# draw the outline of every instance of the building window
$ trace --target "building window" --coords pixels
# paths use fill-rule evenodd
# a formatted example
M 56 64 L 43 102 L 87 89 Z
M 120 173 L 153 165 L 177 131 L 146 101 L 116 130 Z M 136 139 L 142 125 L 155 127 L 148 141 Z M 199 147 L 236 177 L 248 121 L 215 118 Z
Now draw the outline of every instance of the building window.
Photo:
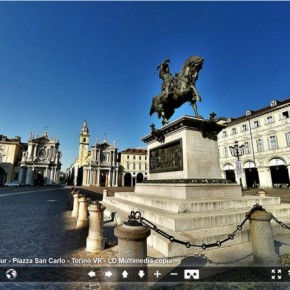
M 147 156 L 145 156 L 145 160 L 147 160 Z
M 260 126 L 259 121 L 254 121 L 253 124 L 253 128 L 258 128 Z
M 248 129 L 247 124 L 243 124 L 242 127 L 242 132 L 249 130 Z
M 227 137 L 227 131 L 223 131 L 223 137 Z
M 86 138 L 83 138 L 83 142 L 86 142 Z
M 283 113 L 282 111 L 282 119 L 290 118 L 289 117 L 289 112 L 288 111 L 284 111 Z
M 266 124 L 270 124 L 274 122 L 274 120 L 273 116 L 268 116 L 266 119 Z
M 136 158 L 135 154 L 133 157 L 134 161 Z
M 133 165 L 133 170 L 136 170 L 136 166 L 134 162 Z
M 258 139 L 256 140 L 257 144 L 257 151 L 260 152 L 264 151 L 263 144 L 263 140 L 262 139 Z
M 147 170 L 147 164 L 145 164 L 145 170 Z
M 141 156 L 139 156 L 139 160 L 141 160 Z
M 249 142 L 245 142 L 244 145 L 244 153 L 246 154 L 250 154 L 251 152 L 250 147 L 250 143 Z
M 127 170 L 129 170 L 129 163 L 127 163 Z
M 232 128 L 232 135 L 238 134 L 237 133 L 237 132 L 236 128 Z
M 290 146 L 290 132 L 287 132 L 286 134 L 286 138 L 287 146 Z
M 141 170 L 141 163 L 139 163 L 139 170 Z
M 224 157 L 227 158 L 228 156 L 228 148 L 226 147 L 224 147 Z
M 127 159 L 129 159 L 129 155 L 127 155 Z
M 277 137 L 275 136 L 270 136 L 269 139 L 269 149 L 276 149 L 278 148 L 278 144 Z

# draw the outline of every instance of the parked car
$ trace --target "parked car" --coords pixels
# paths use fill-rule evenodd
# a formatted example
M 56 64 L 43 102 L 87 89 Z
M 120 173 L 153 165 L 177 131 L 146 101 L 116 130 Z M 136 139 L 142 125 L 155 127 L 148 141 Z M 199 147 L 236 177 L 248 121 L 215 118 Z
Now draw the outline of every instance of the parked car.
M 13 187 L 14 186 L 19 186 L 19 183 L 16 181 L 10 181 L 12 182 L 7 182 L 3 185 L 6 186 L 12 187 L 11 186 Z

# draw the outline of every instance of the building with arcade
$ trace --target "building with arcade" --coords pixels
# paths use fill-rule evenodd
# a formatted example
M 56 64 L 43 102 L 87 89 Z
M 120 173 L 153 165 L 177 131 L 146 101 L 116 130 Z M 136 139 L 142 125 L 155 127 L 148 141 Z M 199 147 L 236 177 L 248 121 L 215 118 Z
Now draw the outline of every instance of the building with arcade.
M 222 171 L 223 177 L 240 183 L 237 173 L 236 167 L 237 157 L 232 156 L 231 149 L 236 143 L 241 149 L 239 158 L 241 162 L 241 180 L 244 188 L 259 187 L 267 188 L 268 187 L 289 187 L 290 165 L 290 98 L 280 101 L 274 100 L 267 106 L 255 111 L 248 110 L 245 115 L 237 118 L 229 118 L 226 123 L 228 126 L 219 133 L 218 138 L 220 165 Z

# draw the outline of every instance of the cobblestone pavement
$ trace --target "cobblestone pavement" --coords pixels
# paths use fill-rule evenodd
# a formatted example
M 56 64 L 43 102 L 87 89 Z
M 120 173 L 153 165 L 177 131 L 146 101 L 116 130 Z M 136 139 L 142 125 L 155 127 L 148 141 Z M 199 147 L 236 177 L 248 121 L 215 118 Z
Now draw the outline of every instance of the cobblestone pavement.
M 116 253 L 109 243 L 106 249 L 98 254 L 87 253 L 85 249 L 87 230 L 81 229 L 76 229 L 76 219 L 71 217 L 71 213 L 67 203 L 67 195 L 71 188 L 61 188 L 57 187 L 51 188 L 42 187 L 40 188 L 19 188 L 8 192 L 0 187 L 0 218 L 1 222 L 0 235 L 0 290 L 9 289 L 45 289 L 69 289 L 116 290 L 120 286 L 115 282 L 106 281 L 104 273 L 109 270 L 108 259 L 116 258 Z M 266 284 L 246 283 L 220 283 L 225 278 L 240 277 L 240 273 L 231 271 L 215 275 L 201 283 L 184 283 L 169 285 L 162 280 L 158 283 L 151 283 L 152 289 L 174 290 L 193 289 L 279 289 L 290 290 L 289 283 L 276 285 L 275 283 Z M 100 263 L 96 264 L 79 262 L 79 264 L 54 264 L 55 270 L 50 270 L 46 277 L 52 278 L 54 282 L 31 282 L 24 282 L 20 279 L 9 282 L 5 275 L 7 269 L 16 269 L 20 275 L 19 279 L 23 273 L 24 278 L 33 278 L 26 264 L 19 261 L 13 263 L 13 258 L 34 260 L 36 258 L 47 259 L 51 258 L 68 260 L 77 259 L 86 259 L 101 258 Z M 102 200 L 102 188 L 93 189 L 87 188 L 80 188 L 81 192 L 89 195 L 94 199 Z M 114 223 L 105 223 L 106 240 L 110 242 L 114 240 L 113 231 Z M 92 269 L 100 270 L 95 278 L 91 279 L 86 275 Z M 137 284 L 135 288 L 125 286 L 121 289 L 149 289 L 149 286 L 141 287 Z M 33 265 L 40 270 L 41 275 L 45 265 Z M 64 279 L 62 270 L 67 266 L 66 279 Z M 287 197 L 289 190 L 284 190 L 282 194 Z M 253 272 L 245 272 L 244 275 L 251 276 Z M 87 278 L 78 280 L 81 275 Z M 255 194 L 248 190 L 247 194 Z M 274 194 L 279 194 L 275 190 Z
M 115 257 L 115 254 L 110 247 L 99 254 L 93 254 L 85 252 L 85 248 L 87 233 L 87 229 L 76 229 L 76 219 L 71 217 L 71 211 L 68 210 L 67 199 L 67 194 L 71 190 L 57 187 L 55 188 L 45 188 L 29 193 L 20 194 L 32 189 L 27 188 L 18 189 L 17 193 L 13 191 L 11 195 L 3 194 L 0 188 L 0 218 L 1 222 L 0 237 L 0 256 L 1 276 L 0 289 L 105 289 L 116 289 L 113 283 L 107 283 L 103 277 L 97 277 L 91 282 L 87 276 L 87 281 L 77 282 L 71 283 L 66 281 L 63 283 L 64 278 L 57 274 L 59 268 L 55 269 L 54 283 L 14 282 L 5 282 L 5 269 L 13 268 L 17 270 L 26 269 L 30 264 L 20 263 L 25 261 L 16 261 L 12 258 L 25 259 L 31 259 L 35 262 L 35 258 L 46 259 L 52 258 L 55 259 L 61 258 L 67 261 L 73 258 L 81 258 L 85 259 L 102 258 L 102 261 Z M 70 275 L 77 277 L 81 267 L 88 269 L 93 266 L 91 264 L 82 263 L 78 264 L 73 264 L 74 268 L 70 269 Z M 107 263 L 99 263 L 98 265 L 102 272 L 106 271 L 107 267 Z M 58 263 L 52 265 L 58 267 L 67 266 L 67 263 L 63 265 Z M 112 232 L 112 225 L 106 227 L 106 231 Z M 33 266 L 40 267 L 45 265 L 35 265 Z M 6 264 L 3 260 L 7 259 Z

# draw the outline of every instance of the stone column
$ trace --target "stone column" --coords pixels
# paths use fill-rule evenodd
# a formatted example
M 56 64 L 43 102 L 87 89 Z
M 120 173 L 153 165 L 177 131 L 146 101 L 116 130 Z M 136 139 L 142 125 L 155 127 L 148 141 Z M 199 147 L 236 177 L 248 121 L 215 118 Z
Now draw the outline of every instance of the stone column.
M 242 181 L 243 189 L 245 190 L 247 188 L 247 184 L 246 179 L 245 169 L 242 169 Z
M 31 180 L 32 170 L 29 166 L 27 169 L 26 178 L 25 184 L 28 185 L 32 184 L 31 183 Z
M 288 176 L 289 180 L 288 178 L 288 184 L 290 184 L 290 165 L 287 166 L 288 172 Z
M 98 168 L 97 171 L 97 186 L 100 186 L 100 168 Z
M 108 176 L 108 187 L 111 187 L 112 185 L 112 168 L 110 168 Z
M 44 182 L 47 182 L 48 178 L 48 167 L 45 168 L 44 177 L 43 175 L 44 179 Z
M 93 185 L 92 184 L 92 169 L 90 165 L 89 172 L 89 186 Z
M 273 187 L 273 185 L 271 173 L 270 167 L 269 167 L 267 168 L 266 169 L 266 173 L 267 183 L 267 187 Z
M 112 179 L 111 186 L 113 186 L 114 188 L 115 184 L 115 168 L 112 168 Z
M 267 169 L 263 167 L 259 167 L 257 168 L 258 172 L 258 173 L 260 185 L 259 187 L 261 188 L 265 188 L 269 187 L 268 184 L 266 171 Z
M 96 185 L 96 170 L 94 167 L 93 172 L 93 185 Z
M 105 249 L 105 241 L 103 225 L 104 221 L 104 210 L 107 208 L 101 204 L 97 201 L 91 203 L 88 208 L 89 214 L 89 233 L 86 242 L 86 251 L 94 253 L 101 251 Z
M 118 187 L 119 183 L 119 171 L 117 166 L 116 169 L 116 181 L 115 186 Z
M 20 185 L 24 182 L 22 182 L 23 178 L 24 169 L 22 166 L 20 169 L 19 179 L 18 177 L 18 182 Z
M 86 186 L 87 184 L 87 173 L 86 168 L 83 167 L 83 174 L 82 181 L 82 185 Z
M 53 169 L 53 180 L 51 180 L 55 183 L 57 183 L 57 170 L 56 165 Z
M 88 226 L 87 208 L 86 203 L 86 198 L 85 196 L 81 196 L 79 199 L 79 210 L 77 222 L 77 228 L 83 228 L 87 226 Z
M 225 179 L 226 179 L 226 174 L 225 170 L 222 170 L 221 174 L 222 172 L 222 178 Z
M 60 174 L 60 170 L 58 169 L 57 168 L 56 175 L 57 173 L 56 178 L 56 183 L 59 184 Z
M 273 233 L 271 225 L 272 214 L 264 210 L 257 210 L 251 214 L 250 219 L 250 232 L 252 244 L 254 261 L 255 265 L 260 266 L 281 266 L 279 259 L 276 253 L 274 244 Z
M 74 198 L 73 205 L 72 217 L 78 217 L 79 209 L 79 196 L 78 192 L 74 194 L 73 197 Z
M 52 169 L 50 168 L 48 168 L 47 178 L 47 182 L 46 183 L 50 185 L 51 183 L 52 173 Z

